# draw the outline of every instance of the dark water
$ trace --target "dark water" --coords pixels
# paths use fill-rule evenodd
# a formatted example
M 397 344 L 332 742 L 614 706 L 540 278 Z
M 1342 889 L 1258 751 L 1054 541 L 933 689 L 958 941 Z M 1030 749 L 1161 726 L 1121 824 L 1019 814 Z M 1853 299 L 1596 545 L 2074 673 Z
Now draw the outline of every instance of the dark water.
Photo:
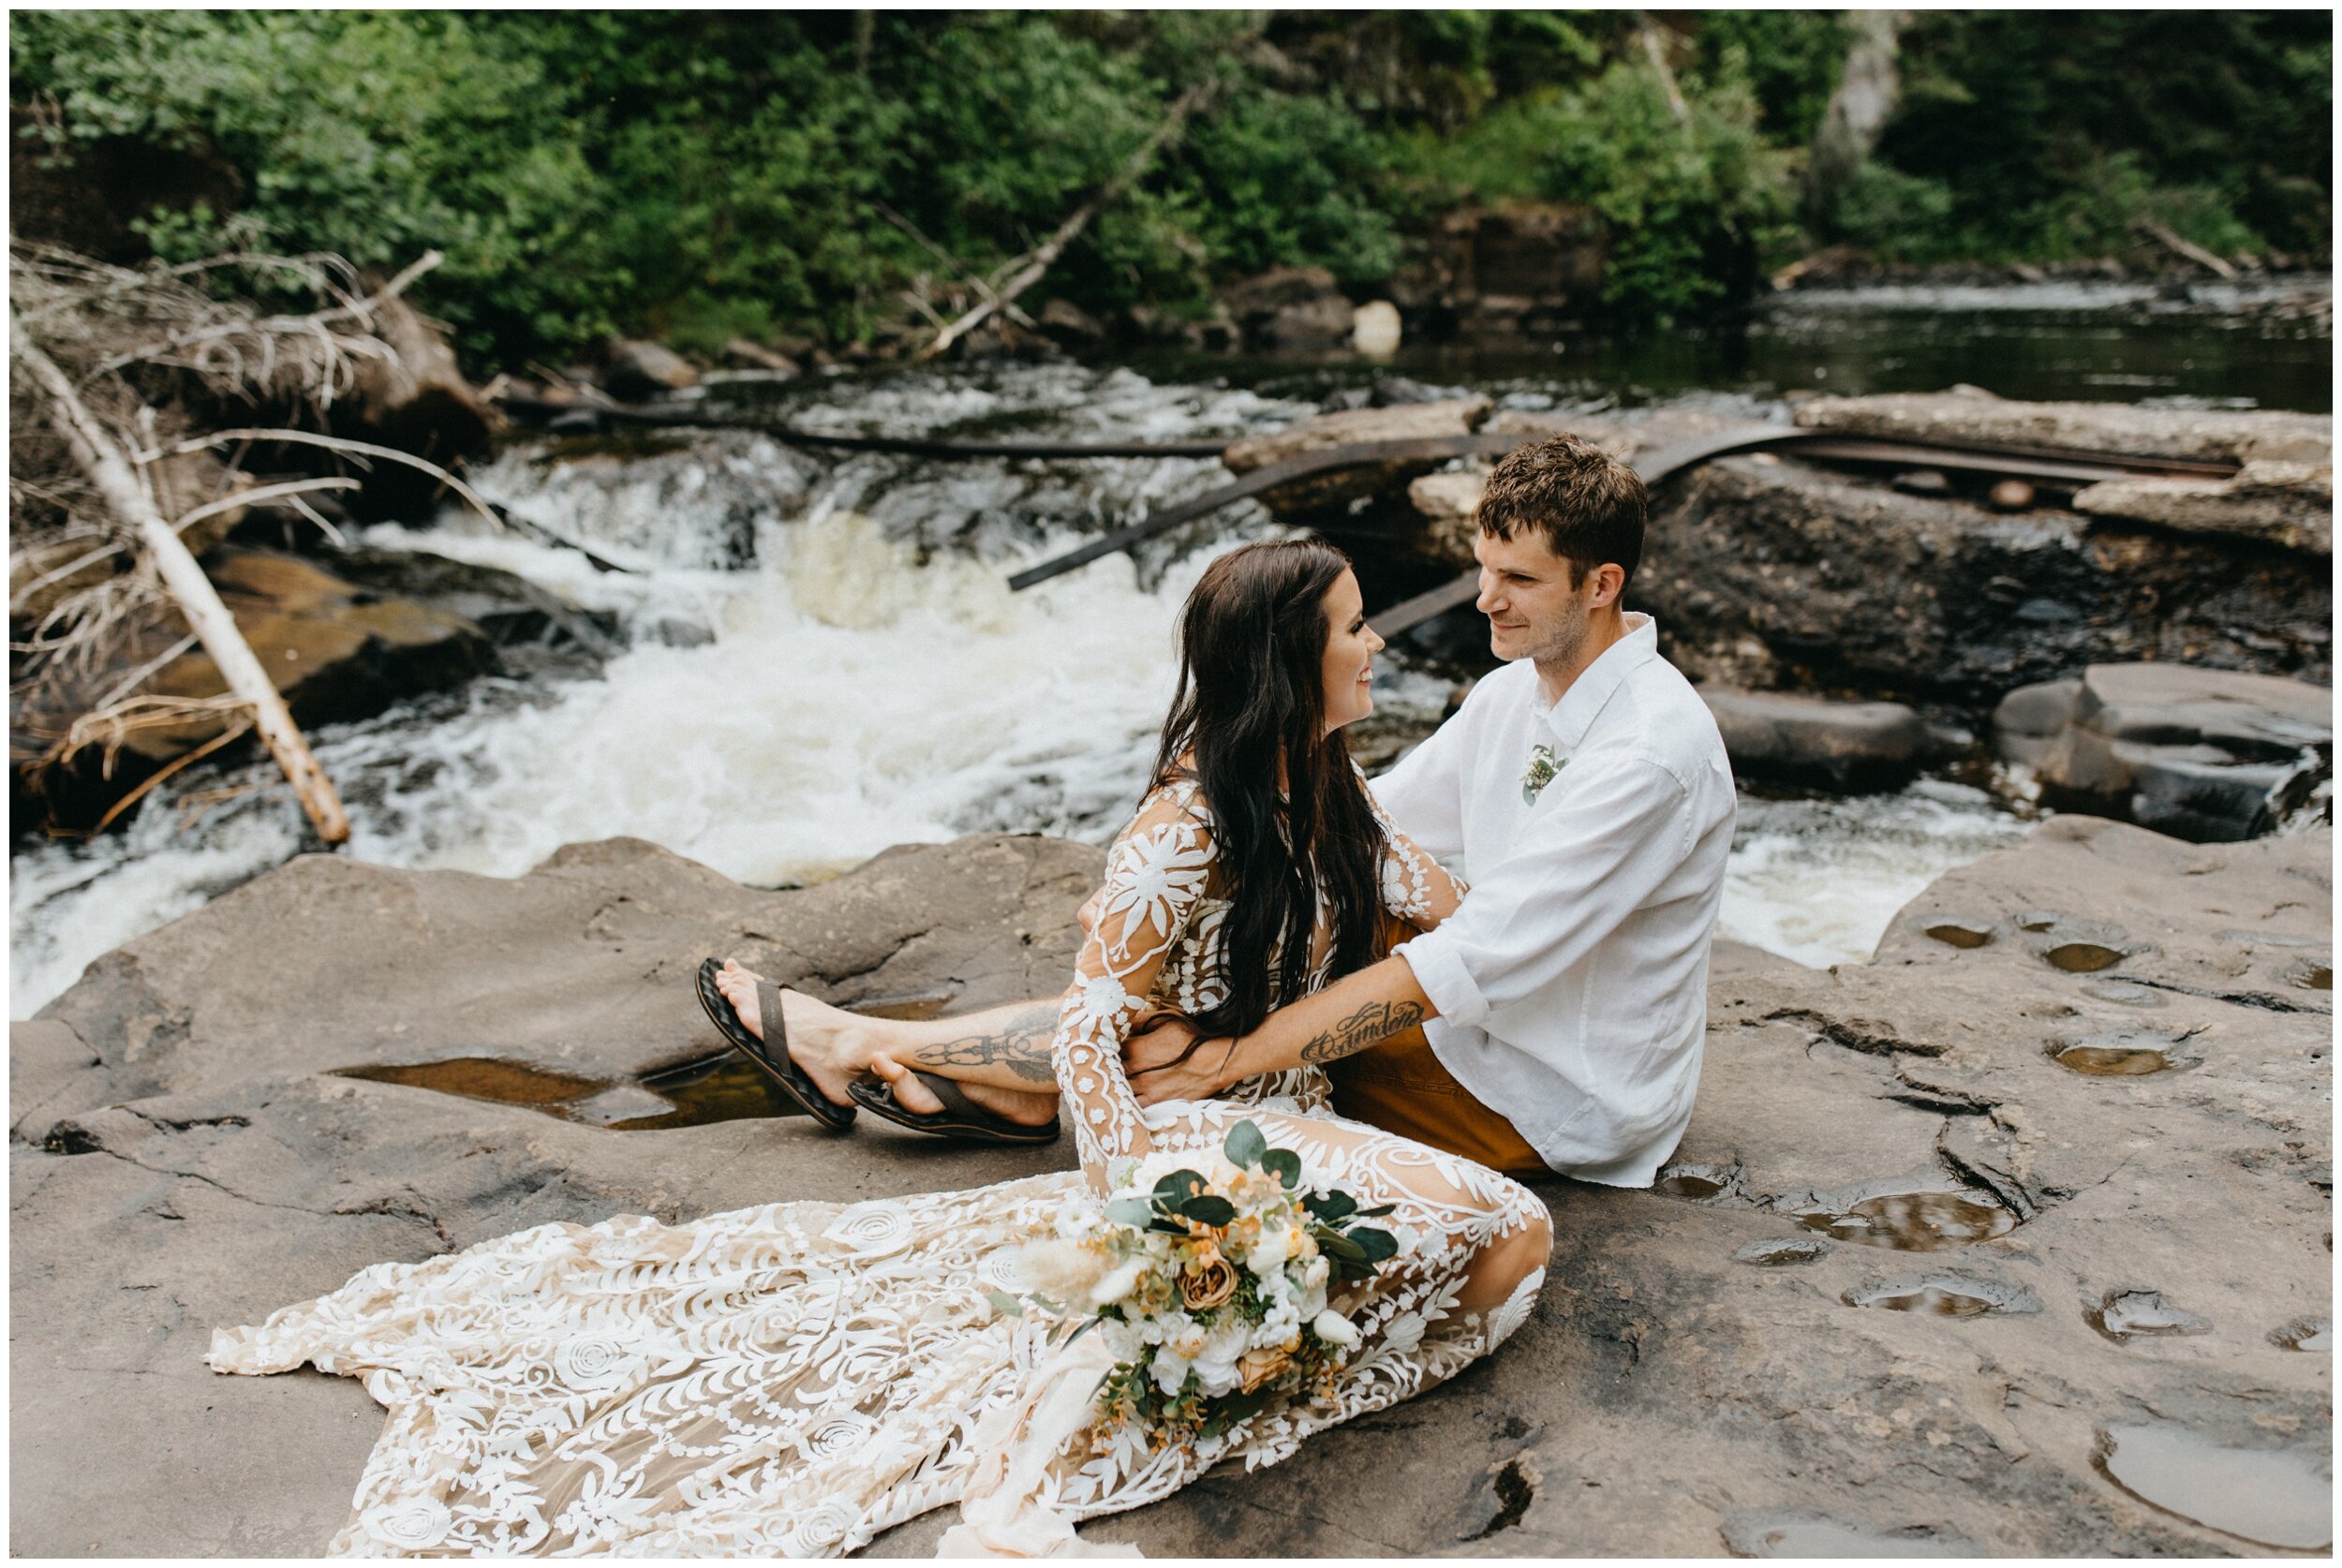
M 1317 396 L 1324 386 L 1363 385 L 1390 373 L 1498 393 L 1541 390 L 1562 399 L 1640 404 L 1704 393 L 1768 401 L 1799 392 L 1853 394 L 1938 391 L 1964 381 L 2013 399 L 2140 402 L 2330 412 L 2333 406 L 2332 340 L 2328 333 L 2275 306 L 2283 295 L 2326 285 L 2327 279 L 2292 278 L 2159 290 L 2152 286 L 2071 283 L 1998 288 L 1881 288 L 1790 293 L 1764 302 L 1742 324 L 1606 335 L 1592 319 L 1581 330 L 1500 347 L 1404 347 L 1386 368 L 1342 359 L 1233 361 L 1198 355 L 1155 355 L 1133 362 L 1155 375 L 1157 366 L 1181 379 L 1224 379 L 1275 395 Z

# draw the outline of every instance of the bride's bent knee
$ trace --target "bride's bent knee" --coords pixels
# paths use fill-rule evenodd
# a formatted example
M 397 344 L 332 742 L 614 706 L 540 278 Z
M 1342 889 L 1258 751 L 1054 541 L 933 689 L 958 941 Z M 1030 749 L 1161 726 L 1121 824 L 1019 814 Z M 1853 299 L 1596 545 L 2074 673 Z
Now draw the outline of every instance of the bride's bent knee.
M 1541 1208 L 1521 1217 L 1520 1222 L 1492 1237 L 1474 1258 L 1464 1288 L 1459 1294 L 1458 1305 L 1465 1310 L 1487 1311 L 1505 1303 L 1524 1280 L 1547 1265 L 1551 1252 L 1552 1234 L 1549 1220 Z

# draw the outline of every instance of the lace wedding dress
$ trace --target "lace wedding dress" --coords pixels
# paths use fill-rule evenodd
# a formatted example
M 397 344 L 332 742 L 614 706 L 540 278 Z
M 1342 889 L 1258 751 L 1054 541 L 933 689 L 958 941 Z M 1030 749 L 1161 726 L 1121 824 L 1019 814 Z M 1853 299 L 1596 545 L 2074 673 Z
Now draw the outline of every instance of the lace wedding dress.
M 358 1377 L 390 1413 L 331 1552 L 337 1555 L 473 1554 L 713 1556 L 844 1554 L 897 1522 L 959 1501 L 966 1520 L 946 1547 L 1030 1553 L 1078 1549 L 1070 1523 L 1165 1498 L 1223 1458 L 1257 1468 L 1285 1458 L 1310 1433 L 1406 1398 L 1490 1351 L 1527 1318 L 1543 1273 L 1531 1273 L 1493 1311 L 1461 1311 L 1456 1301 L 1480 1249 L 1544 1216 L 1533 1193 L 1485 1168 L 1331 1115 L 1325 1075 L 1313 1066 L 1247 1082 L 1223 1099 L 1141 1109 L 1123 1076 L 1119 1045 L 1150 998 L 1193 1013 L 1222 998 L 1212 939 L 1229 907 L 1215 876 L 1210 817 L 1191 784 L 1154 792 L 1111 851 L 1100 918 L 1060 1015 L 1054 1059 L 1083 1168 L 975 1190 L 842 1205 L 797 1200 L 668 1226 L 641 1216 L 540 1226 L 416 1265 L 376 1265 L 330 1295 L 279 1310 L 260 1326 L 216 1331 L 208 1363 L 217 1371 L 259 1375 L 302 1366 Z M 1402 1251 L 1345 1310 L 1364 1334 L 1331 1392 L 1299 1391 L 1217 1439 L 1156 1448 L 1144 1431 L 1092 1421 L 1087 1400 L 1104 1366 L 1097 1334 L 1052 1350 L 1039 1325 L 1001 1316 L 986 1293 L 1018 1289 L 1018 1245 L 1049 1235 L 1065 1201 L 1150 1149 L 1214 1151 L 1243 1117 L 1365 1205 L 1390 1203 Z M 1458 889 L 1434 864 L 1393 832 L 1383 888 L 1391 912 L 1426 925 L 1453 909 Z M 1321 910 L 1312 986 L 1326 981 L 1328 922 Z

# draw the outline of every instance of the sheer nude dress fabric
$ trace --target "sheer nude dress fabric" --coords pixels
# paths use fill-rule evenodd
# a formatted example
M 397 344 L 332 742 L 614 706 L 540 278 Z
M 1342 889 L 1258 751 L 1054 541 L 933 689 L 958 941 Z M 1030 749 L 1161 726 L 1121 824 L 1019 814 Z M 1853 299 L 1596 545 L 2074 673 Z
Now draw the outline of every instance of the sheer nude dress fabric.
M 1533 1274 L 1493 1312 L 1465 1313 L 1454 1302 L 1477 1250 L 1545 1213 L 1529 1191 L 1482 1167 L 1331 1115 L 1324 1073 L 1311 1067 L 1237 1086 L 1225 1099 L 1140 1108 L 1124 1079 L 1119 1047 L 1133 1020 L 1156 999 L 1193 1013 L 1223 996 L 1213 938 L 1229 909 L 1215 876 L 1210 816 L 1191 784 L 1153 792 L 1111 851 L 1100 919 L 1060 1016 L 1054 1058 L 1083 1168 L 971 1190 L 840 1205 L 798 1200 L 737 1210 L 671 1227 L 640 1216 L 539 1226 L 416 1265 L 378 1264 L 330 1295 L 276 1311 L 263 1325 L 216 1331 L 209 1361 L 217 1371 L 258 1375 L 303 1366 L 359 1377 L 389 1413 L 334 1555 L 838 1556 L 902 1520 L 965 1500 L 956 1549 L 1077 1552 L 1071 1523 L 1163 1499 L 1225 1457 L 1257 1468 L 1285 1458 L 1310 1433 L 1405 1398 L 1493 1349 L 1529 1315 L 1543 1273 Z M 1293 1396 L 1216 1441 L 1154 1449 L 1141 1432 L 1088 1419 L 1098 1336 L 1054 1351 L 1034 1325 L 1002 1318 L 985 1293 L 1017 1289 L 1015 1248 L 1047 1234 L 1066 1200 L 1150 1149 L 1213 1151 L 1243 1116 L 1364 1204 L 1393 1203 L 1402 1253 L 1348 1309 L 1365 1336 L 1330 1395 Z M 1395 832 L 1383 886 L 1391 912 L 1428 925 L 1454 908 L 1456 885 Z M 1325 980 L 1327 926 L 1321 911 L 1312 984 Z

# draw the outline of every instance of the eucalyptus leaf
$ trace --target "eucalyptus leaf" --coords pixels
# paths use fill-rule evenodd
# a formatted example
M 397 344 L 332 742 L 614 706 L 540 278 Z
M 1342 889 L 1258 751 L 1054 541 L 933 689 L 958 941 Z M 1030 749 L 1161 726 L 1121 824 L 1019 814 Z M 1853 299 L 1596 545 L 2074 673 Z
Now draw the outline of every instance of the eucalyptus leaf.
M 1378 1263 L 1395 1255 L 1398 1249 L 1396 1238 L 1388 1232 L 1373 1227 L 1356 1227 L 1347 1232 L 1347 1238 L 1364 1250 L 1366 1257 L 1371 1261 Z
M 1297 1153 L 1290 1149 L 1270 1148 L 1262 1156 L 1262 1169 L 1278 1175 L 1284 1189 L 1290 1191 L 1298 1185 L 1301 1173 L 1301 1160 Z
M 1223 1152 L 1230 1161 L 1243 1170 L 1260 1163 L 1268 1147 L 1266 1138 L 1254 1122 L 1248 1118 L 1238 1123 L 1228 1132 L 1223 1146 Z
M 1322 1250 L 1331 1258 L 1352 1262 L 1365 1262 L 1369 1257 L 1364 1246 L 1345 1235 L 1328 1233 L 1320 1235 L 1319 1243 Z
M 989 1290 L 985 1293 L 986 1300 L 999 1311 L 1007 1316 L 1020 1316 L 1023 1309 L 1022 1304 L 1018 1297 L 1001 1291 Z
M 1358 1219 L 1365 1219 L 1384 1217 L 1394 1212 L 1397 1206 L 1396 1203 L 1380 1205 L 1370 1208 L 1359 1209 L 1355 1217 Z
M 1107 1219 L 1117 1223 L 1137 1227 L 1147 1227 L 1155 1217 L 1155 1206 L 1152 1199 L 1141 1197 L 1123 1197 L 1112 1200 L 1104 1207 L 1104 1214 Z
M 1206 1193 L 1188 1198 L 1180 1206 L 1179 1212 L 1190 1220 L 1214 1227 L 1226 1225 L 1236 1218 L 1237 1211 L 1233 1204 L 1223 1197 Z
M 1168 1207 L 1176 1208 L 1183 1200 L 1207 1185 L 1204 1176 L 1196 1171 L 1183 1168 L 1168 1173 L 1159 1181 L 1155 1190 L 1155 1197 Z

